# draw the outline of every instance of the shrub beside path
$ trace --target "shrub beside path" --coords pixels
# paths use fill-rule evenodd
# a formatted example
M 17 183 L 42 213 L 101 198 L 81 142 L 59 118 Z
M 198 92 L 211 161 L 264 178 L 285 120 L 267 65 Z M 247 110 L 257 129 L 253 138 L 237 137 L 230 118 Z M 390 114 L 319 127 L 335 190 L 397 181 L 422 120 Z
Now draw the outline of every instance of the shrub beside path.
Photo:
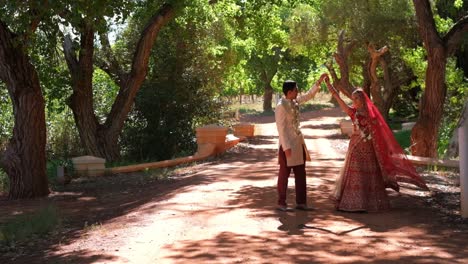
M 303 113 L 302 127 L 313 161 L 307 164 L 308 203 L 317 209 L 309 212 L 297 211 L 287 213 L 276 211 L 277 135 L 273 116 L 255 117 L 245 117 L 240 121 L 257 123 L 256 137 L 238 145 L 220 157 L 187 168 L 177 181 L 144 190 L 140 193 L 127 194 L 126 197 L 146 197 L 144 201 L 115 198 L 114 210 L 127 206 L 122 212 L 103 220 L 96 226 L 91 226 L 75 232 L 77 236 L 49 249 L 40 258 L 50 263 L 64 261 L 71 263 L 468 263 L 468 226 L 465 222 L 455 225 L 447 224 L 446 219 L 428 203 L 431 194 L 410 188 L 404 188 L 400 194 L 390 191 L 392 210 L 380 213 L 347 213 L 335 211 L 328 197 L 343 161 L 348 141 L 339 134 L 338 120 L 344 116 L 337 108 Z M 290 177 L 288 203 L 294 205 L 294 178 Z M 102 200 L 101 206 L 106 206 L 105 199 L 97 197 Z

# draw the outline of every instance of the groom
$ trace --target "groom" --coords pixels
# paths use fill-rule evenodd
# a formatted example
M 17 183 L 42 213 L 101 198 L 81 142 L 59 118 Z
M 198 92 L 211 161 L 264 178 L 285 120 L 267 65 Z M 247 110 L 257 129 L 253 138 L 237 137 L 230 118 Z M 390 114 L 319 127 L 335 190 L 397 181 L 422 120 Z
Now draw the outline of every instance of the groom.
M 301 210 L 312 210 L 312 208 L 307 206 L 306 180 L 305 161 L 311 161 L 310 157 L 306 147 L 304 139 L 300 129 L 299 112 L 299 104 L 303 103 L 313 98 L 319 89 L 321 83 L 328 74 L 322 74 L 319 79 L 306 94 L 298 97 L 298 87 L 296 81 L 288 80 L 283 83 L 283 96 L 280 100 L 275 110 L 275 119 L 279 136 L 279 169 L 277 185 L 278 197 L 278 205 L 277 209 L 281 211 L 292 211 L 287 207 L 286 198 L 288 179 L 292 168 L 294 172 L 295 180 L 296 202 L 296 209 Z

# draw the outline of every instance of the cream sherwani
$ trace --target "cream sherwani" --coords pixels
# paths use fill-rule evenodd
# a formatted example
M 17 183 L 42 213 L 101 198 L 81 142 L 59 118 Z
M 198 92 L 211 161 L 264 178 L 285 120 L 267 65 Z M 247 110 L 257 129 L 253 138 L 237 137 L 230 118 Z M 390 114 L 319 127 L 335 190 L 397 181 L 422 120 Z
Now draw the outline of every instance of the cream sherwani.
M 306 94 L 299 96 L 294 100 L 289 100 L 283 96 L 276 107 L 275 112 L 275 117 L 279 138 L 279 146 L 281 146 L 283 150 L 291 149 L 292 154 L 287 160 L 287 166 L 289 167 L 304 164 L 303 149 L 305 152 L 307 162 L 311 160 L 302 134 L 300 129 L 299 110 L 299 105 L 313 98 L 319 89 L 319 85 L 314 84 L 310 90 Z

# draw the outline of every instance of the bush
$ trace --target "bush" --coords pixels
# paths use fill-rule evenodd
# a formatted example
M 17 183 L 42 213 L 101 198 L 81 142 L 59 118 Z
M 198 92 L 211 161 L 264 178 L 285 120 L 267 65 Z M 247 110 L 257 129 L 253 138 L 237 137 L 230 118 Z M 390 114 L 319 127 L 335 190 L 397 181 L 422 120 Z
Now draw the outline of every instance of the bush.
M 177 83 L 163 82 L 150 82 L 144 85 L 137 96 L 134 109 L 126 123 L 121 140 L 122 151 L 124 159 L 136 161 L 146 161 L 172 159 L 174 156 L 191 155 L 196 151 L 195 128 L 202 125 L 219 120 L 222 103 L 212 99 L 213 97 L 208 91 L 195 84 L 188 83 L 177 85 Z
M 61 113 L 48 113 L 47 128 L 47 143 L 46 148 L 47 154 L 47 158 L 52 160 L 57 159 L 68 159 L 71 157 L 82 155 L 84 152 L 74 120 L 70 109 L 66 107 Z
M 455 68 L 455 62 L 453 59 L 449 59 L 447 65 L 446 79 L 447 89 L 447 94 L 444 106 L 444 115 L 440 127 L 438 137 L 438 155 L 443 156 L 446 154 L 452 135 L 458 124 L 462 110 L 463 110 L 464 104 L 468 98 L 468 83 L 465 78 L 462 70 Z

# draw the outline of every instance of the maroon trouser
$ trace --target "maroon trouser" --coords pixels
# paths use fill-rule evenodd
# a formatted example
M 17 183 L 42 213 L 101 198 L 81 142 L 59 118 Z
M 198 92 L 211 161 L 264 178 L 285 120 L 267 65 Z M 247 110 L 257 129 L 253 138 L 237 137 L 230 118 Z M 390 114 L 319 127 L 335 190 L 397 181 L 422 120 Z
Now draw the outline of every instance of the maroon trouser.
M 288 167 L 287 165 L 285 152 L 283 150 L 280 146 L 279 153 L 279 162 L 280 166 L 279 171 L 277 184 L 278 198 L 278 205 L 287 205 L 286 200 L 288 180 L 291 170 L 291 168 L 294 172 L 295 182 L 296 200 L 296 204 L 307 204 L 306 185 L 305 157 L 305 151 L 304 154 L 304 164 L 293 166 Z

